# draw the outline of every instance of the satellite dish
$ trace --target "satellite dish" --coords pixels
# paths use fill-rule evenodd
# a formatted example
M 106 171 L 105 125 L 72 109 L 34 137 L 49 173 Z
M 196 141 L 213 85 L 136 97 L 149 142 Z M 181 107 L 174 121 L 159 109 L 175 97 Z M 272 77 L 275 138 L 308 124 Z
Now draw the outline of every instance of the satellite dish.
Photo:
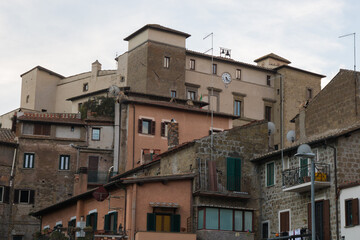
M 293 143 L 295 141 L 295 137 L 296 135 L 294 130 L 290 130 L 287 134 L 286 137 L 289 142 Z
M 275 124 L 272 122 L 268 122 L 268 134 L 271 135 L 275 133 L 276 127 L 275 129 Z
M 115 86 L 117 85 L 113 85 L 109 87 L 108 91 L 110 95 L 114 97 L 118 95 L 120 91 L 119 87 Z

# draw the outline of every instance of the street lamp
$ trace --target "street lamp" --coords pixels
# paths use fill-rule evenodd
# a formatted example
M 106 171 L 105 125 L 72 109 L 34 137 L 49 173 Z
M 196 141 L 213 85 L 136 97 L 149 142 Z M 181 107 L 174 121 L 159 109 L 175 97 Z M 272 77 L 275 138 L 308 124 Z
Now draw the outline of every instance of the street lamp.
M 314 240 L 316 239 L 315 218 L 315 188 L 314 184 L 315 176 L 315 166 L 314 161 L 315 155 L 316 154 L 312 153 L 311 148 L 310 146 L 306 144 L 303 144 L 298 147 L 297 152 L 294 156 L 296 157 L 309 158 L 311 159 L 311 209 L 312 229 L 312 240 Z

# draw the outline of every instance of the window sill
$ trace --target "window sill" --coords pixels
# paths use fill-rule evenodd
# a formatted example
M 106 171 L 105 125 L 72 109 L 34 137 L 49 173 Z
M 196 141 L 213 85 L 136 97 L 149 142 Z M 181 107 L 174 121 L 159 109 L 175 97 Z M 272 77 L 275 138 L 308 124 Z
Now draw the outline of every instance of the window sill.
M 155 135 L 143 133 L 139 133 L 140 136 L 153 137 L 155 137 Z

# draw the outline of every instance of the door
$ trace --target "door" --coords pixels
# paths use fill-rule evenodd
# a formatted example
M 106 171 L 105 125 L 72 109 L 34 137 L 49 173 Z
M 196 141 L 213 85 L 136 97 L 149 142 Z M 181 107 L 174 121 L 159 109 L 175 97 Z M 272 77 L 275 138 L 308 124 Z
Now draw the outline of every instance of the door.
M 322 240 L 324 240 L 324 236 L 323 231 L 324 233 L 323 224 L 323 201 L 320 201 L 315 203 L 315 221 L 316 233 L 317 239 Z
M 330 240 L 330 204 L 329 200 L 323 200 L 319 201 L 315 201 L 315 223 L 317 240 Z M 308 206 L 308 227 L 310 231 L 312 227 L 311 220 L 311 203 L 309 203 Z
M 89 156 L 88 169 L 88 182 L 97 182 L 98 180 L 98 167 L 99 157 L 97 156 Z
M 290 212 L 288 211 L 283 211 L 285 212 L 280 212 L 280 230 L 281 234 L 283 232 L 289 232 L 290 228 Z

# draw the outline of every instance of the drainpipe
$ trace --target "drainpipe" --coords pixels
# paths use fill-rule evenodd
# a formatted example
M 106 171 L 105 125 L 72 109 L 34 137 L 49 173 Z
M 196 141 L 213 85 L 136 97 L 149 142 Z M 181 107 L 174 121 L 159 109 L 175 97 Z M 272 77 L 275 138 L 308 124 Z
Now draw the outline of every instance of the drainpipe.
M 132 217 L 131 222 L 132 220 L 131 227 L 131 236 L 133 236 L 133 240 L 135 240 L 136 230 L 136 198 L 137 184 L 135 183 L 133 184 L 132 199 Z
M 115 101 L 115 112 L 114 131 L 114 153 L 113 160 L 114 172 L 117 173 L 119 169 L 119 136 L 120 130 L 119 132 L 120 118 L 120 105 L 118 101 Z
M 13 195 L 14 197 L 13 190 L 13 186 L 14 172 L 16 160 L 17 150 L 17 146 L 14 150 L 12 165 L 10 177 L 9 186 L 9 206 L 10 204 L 9 211 L 9 226 L 8 233 L 9 239 L 10 239 L 12 228 L 13 221 L 12 220 L 12 215 L 13 203 L 12 205 L 13 199 Z
M 336 239 L 339 240 L 339 218 L 338 213 L 339 215 L 338 204 L 338 188 L 337 171 L 337 151 L 336 147 L 329 145 L 328 145 L 325 140 L 325 146 L 328 147 L 332 148 L 334 152 L 334 164 L 335 182 L 335 192 L 336 216 Z
M 135 149 L 135 104 L 131 104 L 133 105 L 133 139 L 132 154 L 132 168 L 134 168 L 135 156 L 134 157 Z M 126 170 L 126 167 L 125 168 Z

